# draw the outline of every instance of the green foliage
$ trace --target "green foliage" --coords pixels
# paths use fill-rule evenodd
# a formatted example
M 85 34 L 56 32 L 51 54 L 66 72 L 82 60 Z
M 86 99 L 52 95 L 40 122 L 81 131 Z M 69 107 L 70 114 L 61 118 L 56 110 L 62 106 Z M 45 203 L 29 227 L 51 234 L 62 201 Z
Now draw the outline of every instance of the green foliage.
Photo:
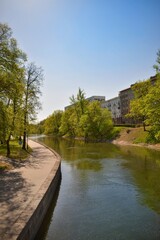
M 130 103 L 130 114 L 129 112 L 128 116 L 140 121 L 144 123 L 145 125 L 145 121 L 147 117 L 146 106 L 146 95 L 148 94 L 149 90 L 151 87 L 151 81 L 149 80 L 145 80 L 147 81 L 140 81 L 133 85 L 132 88 L 132 89 L 134 93 L 134 98 Z
M 82 115 L 85 113 L 88 102 L 85 98 L 85 94 L 83 90 L 82 91 L 80 87 L 78 90 L 78 92 L 76 98 L 73 94 L 71 98 L 70 96 L 71 105 L 72 104 L 74 109 L 77 116 L 77 120 L 79 121 Z
M 160 141 L 160 126 L 156 125 L 152 125 L 154 126 L 151 126 L 151 128 L 147 137 L 146 142 L 149 143 L 159 143 Z
M 41 94 L 40 88 L 43 81 L 43 71 L 41 67 L 37 67 L 34 63 L 29 63 L 25 70 L 24 85 L 23 107 L 23 117 L 22 115 L 23 123 L 23 143 L 22 148 L 25 149 L 26 149 L 26 139 L 29 128 L 28 129 L 29 123 L 29 122 L 34 120 L 36 119 L 36 115 L 39 109 L 41 109 L 41 104 L 39 100 L 39 98 Z
M 123 127 L 118 126 L 114 126 L 112 131 L 111 138 L 112 139 L 114 139 L 118 137 Z
M 86 113 L 81 117 L 80 123 L 81 127 L 83 130 L 85 139 L 88 140 L 103 141 L 109 138 L 110 138 L 112 129 L 113 129 L 113 125 L 110 112 L 106 109 L 101 108 L 100 103 L 96 101 L 94 101 L 90 103 L 89 102 Z
M 150 125 L 153 126 L 153 125 L 160 126 L 160 75 L 157 75 L 157 80 L 155 84 L 150 88 L 148 93 L 145 98 L 145 106 L 147 118 L 146 122 Z
M 41 68 L 36 68 L 35 64 L 31 64 L 27 67 L 25 67 L 26 58 L 26 54 L 24 53 L 18 48 L 16 39 L 12 38 L 12 32 L 8 25 L 0 23 L 0 140 L 6 143 L 7 151 L 7 155 L 10 156 L 10 142 L 11 136 L 15 136 L 22 135 L 22 131 L 26 132 L 28 125 L 29 121 L 34 118 L 40 105 L 39 102 L 39 95 L 40 91 L 41 81 L 43 77 Z M 26 142 L 26 138 L 24 136 L 24 142 Z
M 61 120 L 63 112 L 59 110 L 60 111 L 54 111 L 53 114 L 46 119 L 44 125 L 44 129 L 45 129 L 44 133 L 47 134 L 59 135 L 60 134 L 60 130 L 59 129 L 61 125 Z
M 60 134 L 63 135 L 74 137 L 76 136 L 77 124 L 78 124 L 76 111 L 74 107 L 70 107 L 72 108 L 69 108 L 63 113 L 61 123 L 60 130 Z
M 150 80 L 148 80 L 135 84 L 132 88 L 134 92 L 135 98 L 131 101 L 130 106 L 130 112 L 129 116 L 139 120 L 143 121 L 144 125 L 148 125 L 152 126 L 147 137 L 147 142 L 160 142 L 159 131 L 160 133 L 160 49 L 157 54 L 157 64 L 153 66 L 155 67 L 157 73 L 156 76 L 156 80 L 157 81 L 153 82 Z
M 156 71 L 157 74 L 160 73 L 160 48 L 157 53 L 157 57 L 156 62 L 158 63 L 153 66 L 153 67 Z
M 106 109 L 102 109 L 99 102 L 96 101 L 92 102 L 88 102 L 84 97 L 84 93 L 80 88 L 79 90 L 76 98 L 74 95 L 70 98 L 71 100 L 72 106 L 70 107 L 63 113 L 62 118 L 60 129 L 61 134 L 64 135 L 72 137 L 81 137 L 85 138 L 86 141 L 104 141 L 109 138 L 110 138 L 113 127 L 113 125 L 110 112 Z

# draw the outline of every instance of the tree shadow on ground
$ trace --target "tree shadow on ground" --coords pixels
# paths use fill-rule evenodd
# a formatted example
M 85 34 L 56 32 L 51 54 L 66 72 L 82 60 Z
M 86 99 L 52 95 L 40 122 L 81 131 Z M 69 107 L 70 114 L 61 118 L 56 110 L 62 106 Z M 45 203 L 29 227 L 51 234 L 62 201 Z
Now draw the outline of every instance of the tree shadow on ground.
M 21 173 L 12 171 L 4 171 L 0 173 L 0 210 L 1 208 L 0 215 L 0 230 L 1 234 L 5 234 L 11 227 L 13 223 L 14 224 L 18 218 L 25 205 L 27 205 L 29 199 L 28 197 L 30 193 L 30 184 L 26 182 L 26 180 L 22 177 Z
M 29 153 L 29 155 L 27 159 L 15 159 L 4 157 L 3 160 L 6 164 L 7 163 L 13 167 L 11 168 L 15 168 L 17 169 L 22 167 L 26 167 L 26 168 L 30 167 L 36 169 L 34 168 L 39 168 L 41 165 L 43 163 L 48 159 L 47 156 L 46 152 L 39 152 L 40 148 L 38 147 L 36 148 L 35 146 L 34 151 L 35 152 Z

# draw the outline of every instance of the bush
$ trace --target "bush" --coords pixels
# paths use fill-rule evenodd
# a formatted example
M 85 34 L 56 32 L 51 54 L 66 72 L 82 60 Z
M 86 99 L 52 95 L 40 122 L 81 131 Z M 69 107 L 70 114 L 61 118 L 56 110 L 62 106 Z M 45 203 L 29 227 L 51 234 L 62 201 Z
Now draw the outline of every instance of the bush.
M 160 141 L 160 126 L 153 126 L 150 130 L 148 135 L 147 138 L 147 143 L 159 143 Z

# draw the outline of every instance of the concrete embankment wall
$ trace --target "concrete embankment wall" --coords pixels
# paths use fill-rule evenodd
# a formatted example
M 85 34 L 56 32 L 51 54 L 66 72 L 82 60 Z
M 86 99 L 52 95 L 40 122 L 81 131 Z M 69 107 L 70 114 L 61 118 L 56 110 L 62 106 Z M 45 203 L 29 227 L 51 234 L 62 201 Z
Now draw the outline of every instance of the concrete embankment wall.
M 31 216 L 28 221 L 27 221 L 25 226 L 18 237 L 17 240 L 34 240 L 35 237 L 41 225 L 47 211 L 50 205 L 55 193 L 57 188 L 60 183 L 61 177 L 61 161 L 59 155 L 57 154 L 53 151 L 53 154 L 56 155 L 56 159 L 54 166 L 51 170 L 50 174 L 47 177 L 45 181 L 42 185 L 37 194 L 33 199 L 25 213 L 24 212 L 22 217 L 26 218 L 25 217 L 25 214 L 31 214 Z

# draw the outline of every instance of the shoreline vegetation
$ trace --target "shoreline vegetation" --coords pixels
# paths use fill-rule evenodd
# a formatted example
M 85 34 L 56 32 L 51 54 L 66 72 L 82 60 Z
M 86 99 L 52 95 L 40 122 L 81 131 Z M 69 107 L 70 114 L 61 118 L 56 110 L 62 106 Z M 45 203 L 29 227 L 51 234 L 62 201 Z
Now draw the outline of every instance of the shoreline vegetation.
M 145 142 L 147 137 L 148 131 L 144 131 L 142 127 L 133 128 L 129 127 L 123 127 L 115 130 L 119 132 L 115 138 L 109 141 L 110 142 L 116 145 L 123 145 L 145 147 L 159 151 L 160 151 L 160 143 L 150 144 L 152 143 L 147 143 Z M 0 171 L 6 170 L 10 170 L 16 167 L 18 161 L 19 162 L 23 162 L 24 165 L 27 158 L 31 153 L 32 149 L 30 148 L 27 150 L 23 150 L 16 140 L 12 140 L 11 143 L 12 154 L 10 157 L 6 157 L 6 150 L 5 146 L 1 145 L 0 148 Z M 80 140 L 84 141 L 84 138 L 80 138 L 76 137 L 75 140 Z M 65 137 L 63 138 L 67 138 L 69 137 Z
M 146 141 L 149 130 L 149 129 L 146 131 L 144 131 L 143 127 L 114 127 L 116 128 L 115 132 L 118 132 L 116 138 L 115 136 L 112 140 L 108 141 L 112 143 L 112 144 L 119 145 L 133 146 L 146 147 L 151 149 L 158 150 L 160 151 L 160 143 L 147 143 Z M 74 139 L 80 140 L 84 141 L 84 138 L 78 138 L 78 137 Z M 99 142 L 98 140 L 97 142 Z

